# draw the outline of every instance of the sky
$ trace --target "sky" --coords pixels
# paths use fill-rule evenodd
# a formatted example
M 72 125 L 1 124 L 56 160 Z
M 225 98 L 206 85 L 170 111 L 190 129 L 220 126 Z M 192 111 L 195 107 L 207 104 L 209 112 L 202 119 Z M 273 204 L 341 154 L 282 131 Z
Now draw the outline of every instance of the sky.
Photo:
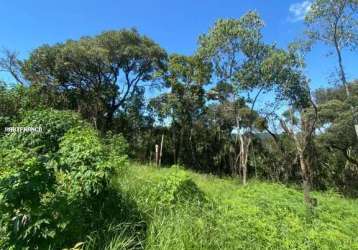
M 255 10 L 260 14 L 266 25 L 264 29 L 264 38 L 266 42 L 275 43 L 282 48 L 286 48 L 289 43 L 300 36 L 303 30 L 303 18 L 311 3 L 306 0 L 139 0 L 135 1 L 113 0 L 59 0 L 55 1 L 47 0 L 3 0 L 0 6 L 1 19 L 0 24 L 0 48 L 5 48 L 19 52 L 20 58 L 26 58 L 33 49 L 44 44 L 52 44 L 70 39 L 77 39 L 83 36 L 95 35 L 107 30 L 114 30 L 134 27 L 141 33 L 150 37 L 170 53 L 193 54 L 197 47 L 198 36 L 208 31 L 218 18 L 238 18 L 250 10 Z M 331 78 L 332 73 L 336 71 L 336 57 L 328 56 L 329 50 L 322 45 L 317 45 L 307 57 L 307 67 L 306 72 L 312 83 L 312 88 L 326 87 Z M 344 53 L 344 61 L 349 79 L 358 79 L 358 58 L 356 53 Z M 8 76 L 0 75 L 0 79 L 9 80 Z

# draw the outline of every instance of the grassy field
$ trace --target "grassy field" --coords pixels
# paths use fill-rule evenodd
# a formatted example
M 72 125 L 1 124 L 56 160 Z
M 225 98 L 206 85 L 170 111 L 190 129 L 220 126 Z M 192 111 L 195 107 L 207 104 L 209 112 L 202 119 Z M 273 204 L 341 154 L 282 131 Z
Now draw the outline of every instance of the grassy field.
M 312 211 L 308 211 L 303 202 L 302 193 L 298 190 L 278 184 L 252 181 L 246 186 L 242 186 L 238 181 L 230 178 L 222 179 L 213 176 L 194 173 L 177 167 L 159 169 L 152 167 L 136 165 L 132 165 L 121 174 L 115 181 L 116 187 L 125 195 L 126 199 L 131 200 L 141 214 L 141 218 L 136 227 L 126 225 L 130 233 L 124 236 L 122 228 L 120 235 L 111 240 L 106 249 L 133 248 L 160 249 L 291 249 L 358 249 L 358 201 L 345 199 L 334 193 L 322 193 L 314 192 L 313 196 L 318 200 L 318 206 Z

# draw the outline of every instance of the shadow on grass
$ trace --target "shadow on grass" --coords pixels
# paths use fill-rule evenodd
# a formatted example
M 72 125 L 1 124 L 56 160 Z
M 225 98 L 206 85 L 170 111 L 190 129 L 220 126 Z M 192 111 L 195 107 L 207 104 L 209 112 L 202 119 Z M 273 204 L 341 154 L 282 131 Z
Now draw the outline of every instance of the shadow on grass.
M 93 215 L 94 223 L 96 220 L 96 228 L 92 232 L 87 235 L 87 239 L 84 245 L 84 249 L 88 250 L 107 249 L 143 249 L 146 233 L 147 225 L 143 216 L 139 210 L 136 203 L 117 189 L 112 189 L 107 193 L 106 197 L 102 197 L 102 206 L 98 207 L 97 213 Z

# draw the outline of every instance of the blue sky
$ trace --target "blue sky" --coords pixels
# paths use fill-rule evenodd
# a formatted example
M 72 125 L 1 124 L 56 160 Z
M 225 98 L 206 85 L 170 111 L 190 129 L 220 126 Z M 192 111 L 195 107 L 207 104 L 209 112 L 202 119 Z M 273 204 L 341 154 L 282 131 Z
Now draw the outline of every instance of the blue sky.
M 249 10 L 257 10 L 266 23 L 264 34 L 266 42 L 275 42 L 281 47 L 286 47 L 288 43 L 299 36 L 303 27 L 302 18 L 305 12 L 309 7 L 309 1 L 299 0 L 174 0 L 139 0 L 135 1 L 113 0 L 63 0 L 59 1 L 41 0 L 10 0 L 1 2 L 0 47 L 5 47 L 19 52 L 21 57 L 25 58 L 31 50 L 45 43 L 51 44 L 69 39 L 76 39 L 85 35 L 94 35 L 106 30 L 136 27 L 142 33 L 150 37 L 171 53 L 191 54 L 196 50 L 198 36 L 208 30 L 218 18 L 238 18 Z M 307 58 L 307 74 L 312 80 L 312 87 L 316 88 L 326 86 L 331 73 L 335 71 L 335 56 L 326 57 L 328 50 L 322 46 L 316 46 Z M 358 69 L 357 54 L 347 53 L 344 57 L 348 75 L 350 79 L 358 78 Z

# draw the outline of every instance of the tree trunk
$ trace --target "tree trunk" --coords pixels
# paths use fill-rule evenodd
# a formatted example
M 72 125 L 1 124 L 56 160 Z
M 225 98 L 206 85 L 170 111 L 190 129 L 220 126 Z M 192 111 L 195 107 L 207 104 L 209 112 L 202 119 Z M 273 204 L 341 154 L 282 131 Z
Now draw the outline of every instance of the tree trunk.
M 311 206 L 312 204 L 311 205 L 310 189 L 311 189 L 310 185 L 309 170 L 307 164 L 305 160 L 304 154 L 303 152 L 299 152 L 299 155 L 300 165 L 303 181 L 304 200 L 307 205 Z
M 247 183 L 247 167 L 249 151 L 249 148 L 251 144 L 251 139 L 250 135 L 241 135 L 240 133 L 240 167 L 242 174 L 242 179 L 243 185 L 246 185 Z
M 111 129 L 113 125 L 113 120 L 116 109 L 115 107 L 112 107 L 107 110 L 107 115 L 108 116 L 104 117 L 104 122 L 103 122 L 101 130 L 103 133 L 107 131 L 111 130 Z
M 159 146 L 157 143 L 155 146 L 155 155 L 156 165 L 158 168 L 159 164 Z
M 303 180 L 303 185 L 304 195 L 304 199 L 305 203 L 309 206 L 312 206 L 312 201 L 310 195 L 310 184 L 308 180 L 304 179 Z
M 177 164 L 177 143 L 176 136 L 175 123 L 173 123 L 172 130 L 172 136 L 173 152 L 172 150 L 173 154 L 173 163 L 176 164 Z
M 163 148 L 164 138 L 164 134 L 162 134 L 160 147 L 159 158 L 159 168 L 161 166 L 162 158 Z
M 290 137 L 294 140 L 299 160 L 300 167 L 302 178 L 304 196 L 304 200 L 306 204 L 310 207 L 314 207 L 314 199 L 310 198 L 311 180 L 311 174 L 310 157 L 307 153 L 308 146 L 312 142 L 312 138 L 315 127 L 315 123 L 317 119 L 317 109 L 314 103 L 312 102 L 314 106 L 315 116 L 314 120 L 310 120 L 309 118 L 305 118 L 303 112 L 300 113 L 301 119 L 301 132 L 295 132 L 294 128 L 289 128 L 286 123 L 282 119 L 280 122 L 283 129 Z M 291 124 L 293 124 L 293 117 L 291 114 Z
M 338 58 L 339 67 L 340 73 L 340 79 L 345 89 L 347 97 L 349 98 L 351 95 L 348 84 L 346 78 L 345 72 L 344 70 L 342 57 L 340 49 L 338 44 L 335 40 L 335 45 L 336 51 Z
M 179 164 L 184 164 L 185 166 L 185 161 L 183 160 L 185 156 L 185 154 L 183 154 L 183 148 L 185 148 L 184 141 L 184 129 L 181 125 L 180 127 L 180 134 L 179 143 L 177 151 L 177 160 Z
M 347 82 L 346 76 L 343 65 L 343 61 L 341 52 L 336 36 L 335 37 L 334 42 L 337 55 L 338 59 L 339 68 L 340 74 L 340 79 L 345 89 L 347 98 L 349 101 L 351 97 L 351 93 Z M 356 109 L 352 104 L 351 106 L 353 121 L 354 125 L 357 138 L 358 138 L 358 118 Z
M 229 153 L 230 166 L 232 174 L 235 177 L 241 177 L 240 168 L 240 162 L 239 164 L 240 157 L 240 153 L 237 154 L 236 149 L 236 147 L 232 146 L 230 146 Z
M 194 146 L 193 137 L 193 130 L 191 127 L 189 137 L 189 144 L 191 153 L 191 157 L 193 162 L 195 166 L 201 168 L 200 164 L 197 160 L 196 153 L 196 147 Z

